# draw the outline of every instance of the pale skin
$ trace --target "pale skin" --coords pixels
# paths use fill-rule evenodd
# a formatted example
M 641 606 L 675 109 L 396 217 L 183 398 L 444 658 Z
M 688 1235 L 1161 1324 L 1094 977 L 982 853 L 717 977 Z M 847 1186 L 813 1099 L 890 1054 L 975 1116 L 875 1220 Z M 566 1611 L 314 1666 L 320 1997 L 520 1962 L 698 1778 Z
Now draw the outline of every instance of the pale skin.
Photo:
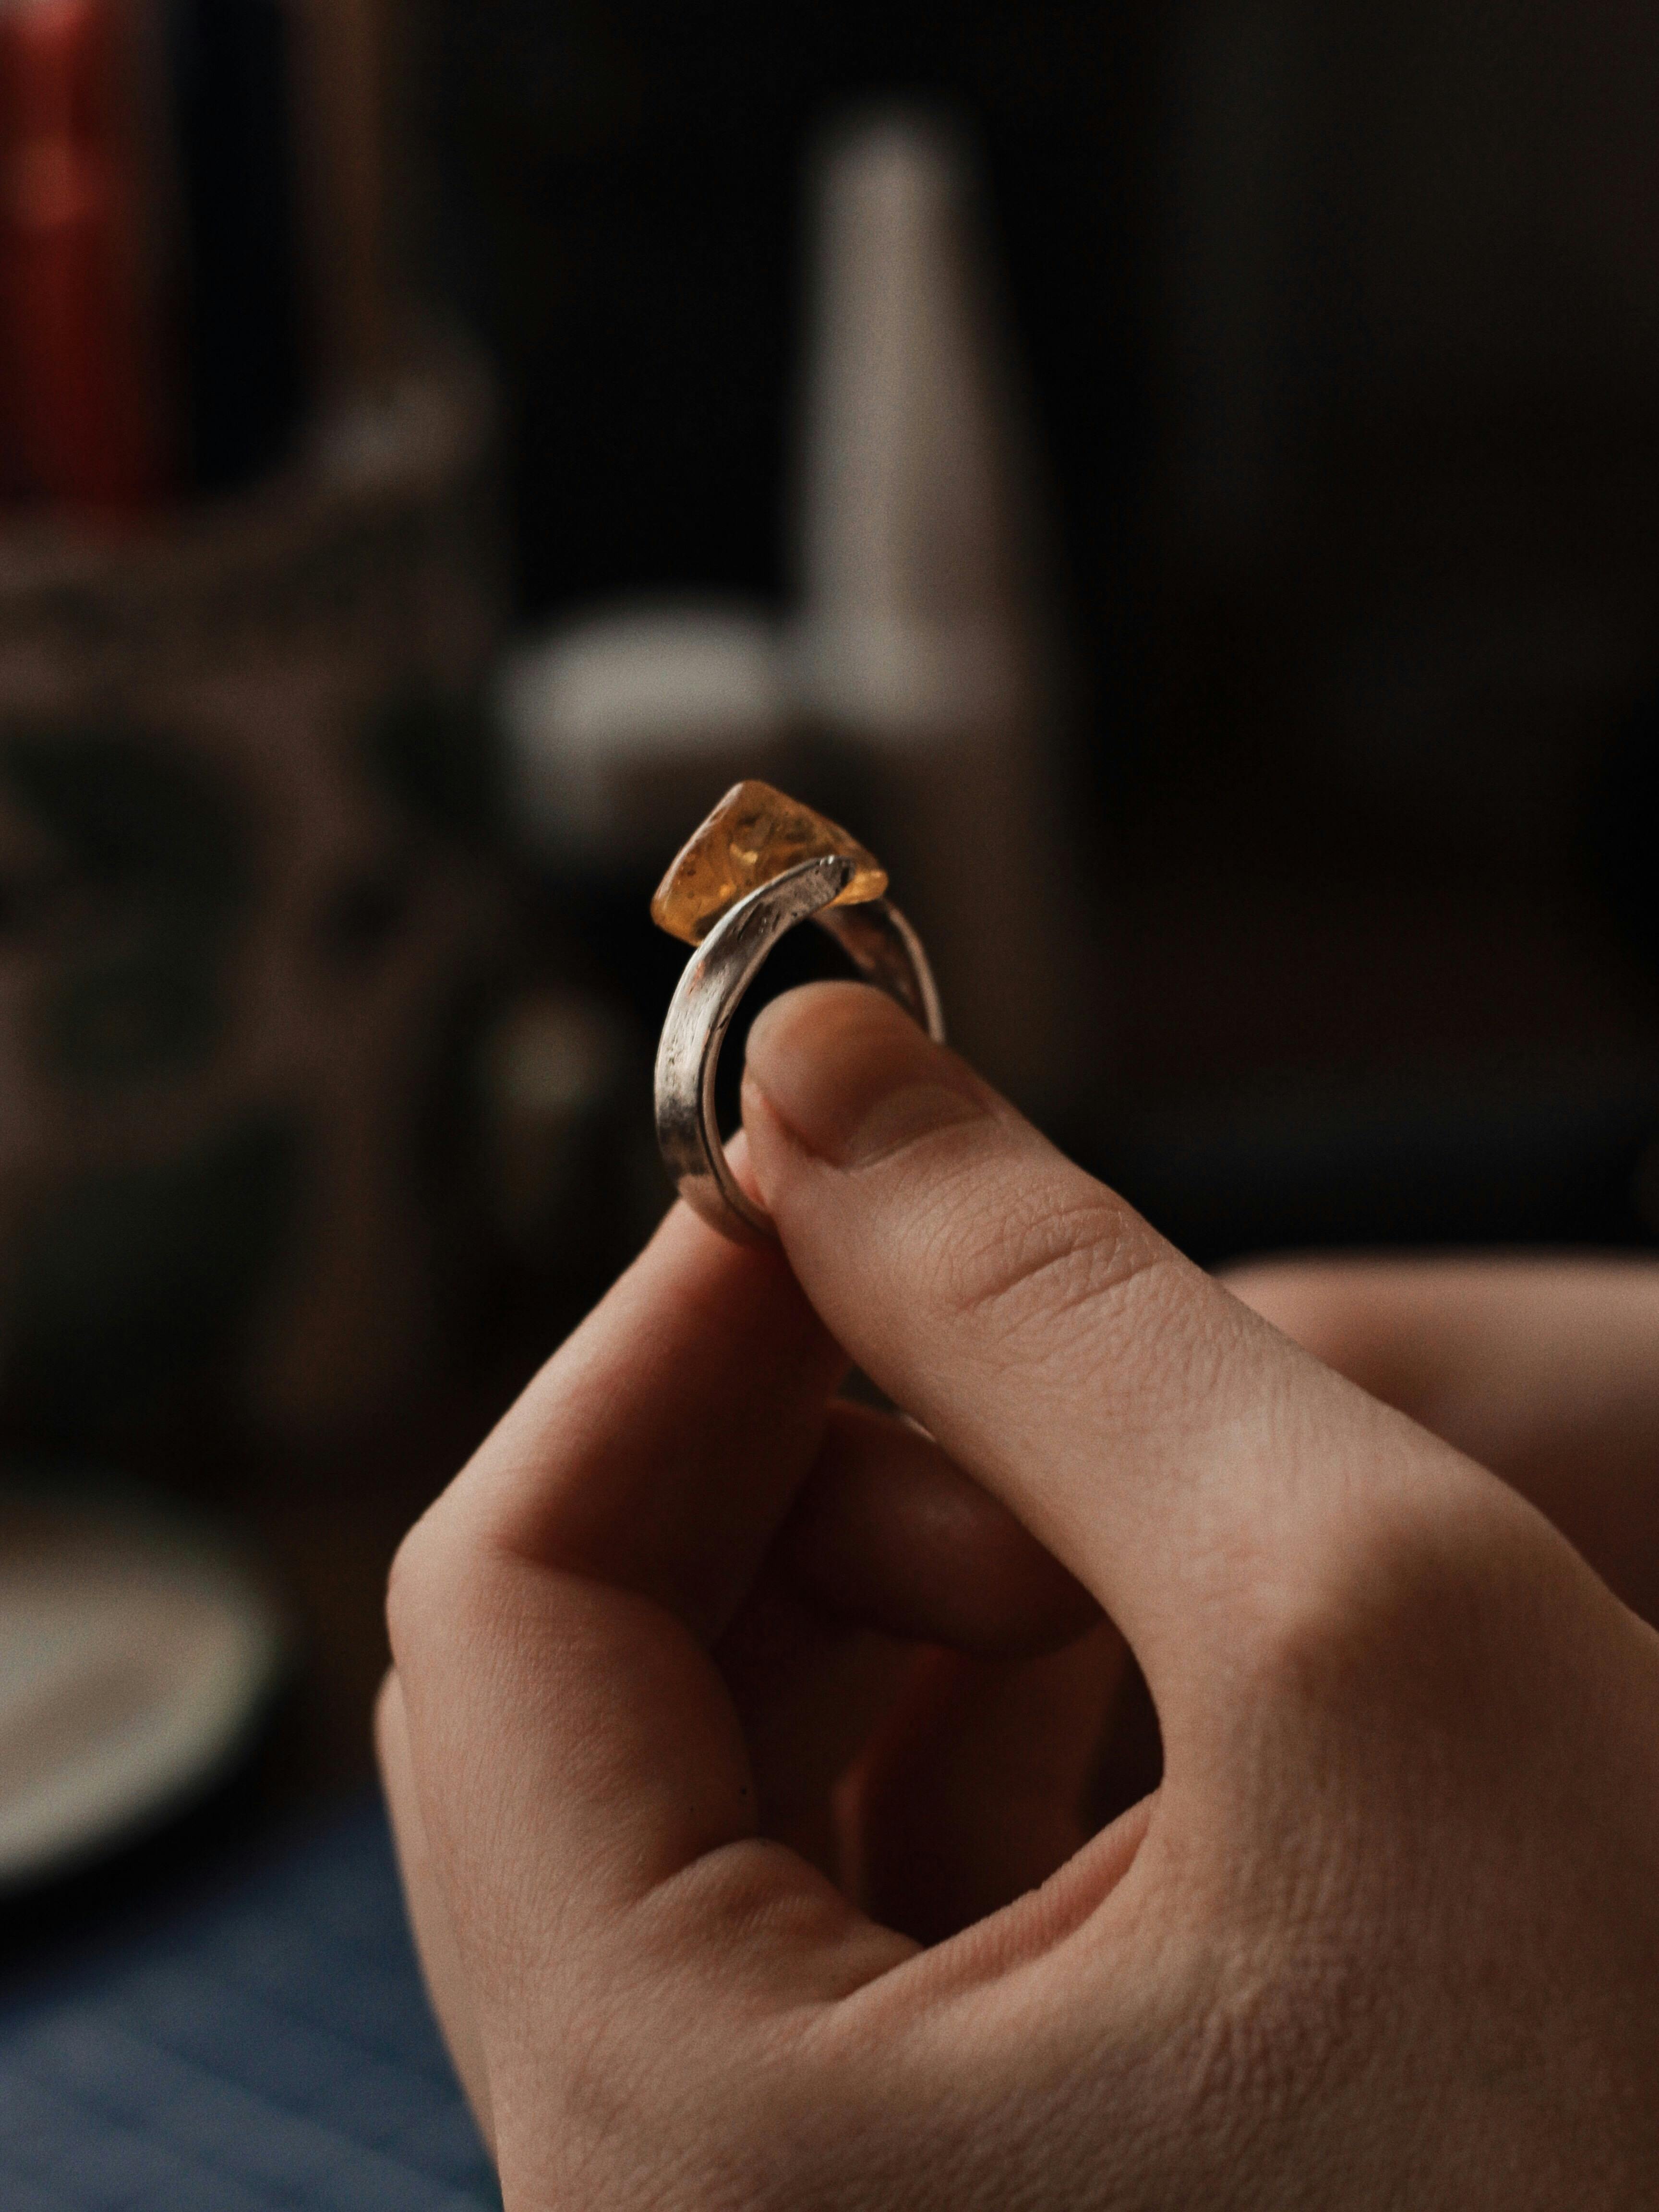
M 1288 1264 L 1208 1279 L 872 991 L 825 985 L 780 1000 L 755 1025 L 744 1088 L 745 1177 L 779 1224 L 781 1251 L 741 1250 L 680 1209 L 406 1540 L 393 1574 L 380 1752 L 415 1928 L 434 2001 L 514 2212 L 1033 2212 L 1203 2208 L 1624 2208 L 1659 2202 L 1659 1267 L 1632 1261 Z M 1162 1785 L 1093 1835 L 1086 1809 L 1127 1644 L 1146 1674 L 1164 1743 Z M 914 1420 L 831 1403 L 851 1358 Z

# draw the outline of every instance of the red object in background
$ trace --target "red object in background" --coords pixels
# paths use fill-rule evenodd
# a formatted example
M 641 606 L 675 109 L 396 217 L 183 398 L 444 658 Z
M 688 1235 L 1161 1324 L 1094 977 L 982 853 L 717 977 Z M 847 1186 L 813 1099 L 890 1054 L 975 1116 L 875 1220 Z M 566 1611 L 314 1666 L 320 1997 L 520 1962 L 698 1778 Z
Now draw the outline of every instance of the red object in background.
M 136 122 L 137 60 L 120 0 L 14 0 L 0 10 L 0 319 L 5 363 L 0 397 L 12 489 L 68 507 L 129 512 L 149 506 L 162 490 L 163 459 L 156 403 L 155 343 Z

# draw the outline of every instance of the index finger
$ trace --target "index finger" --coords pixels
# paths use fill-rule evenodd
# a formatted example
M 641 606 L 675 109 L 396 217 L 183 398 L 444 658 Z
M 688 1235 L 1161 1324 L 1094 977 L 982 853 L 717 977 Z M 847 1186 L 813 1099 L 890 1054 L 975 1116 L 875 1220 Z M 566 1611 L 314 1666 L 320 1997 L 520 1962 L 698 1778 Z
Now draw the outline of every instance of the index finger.
M 574 1915 L 590 1925 L 711 1849 L 754 1831 L 755 1801 L 735 1715 L 707 1650 L 730 1622 L 814 1456 L 843 1358 L 775 1254 L 736 1249 L 678 1208 L 641 1258 L 552 1360 L 400 1549 L 387 1606 L 393 1650 L 408 1716 L 411 1763 L 428 1839 L 457 1906 L 458 1940 L 466 1948 L 466 1913 L 515 1917 L 514 1897 L 545 1899 L 524 1931 L 536 1942 Z M 493 1954 L 477 1962 L 486 1984 L 504 1966 Z
M 427 1517 L 445 1540 L 490 1546 L 638 1593 L 675 1613 L 703 1644 L 716 1640 L 749 1585 L 820 1442 L 829 1400 L 848 1364 L 776 1251 L 739 1248 L 711 1233 L 682 1206 L 670 1213 L 650 1245 L 534 1379 Z

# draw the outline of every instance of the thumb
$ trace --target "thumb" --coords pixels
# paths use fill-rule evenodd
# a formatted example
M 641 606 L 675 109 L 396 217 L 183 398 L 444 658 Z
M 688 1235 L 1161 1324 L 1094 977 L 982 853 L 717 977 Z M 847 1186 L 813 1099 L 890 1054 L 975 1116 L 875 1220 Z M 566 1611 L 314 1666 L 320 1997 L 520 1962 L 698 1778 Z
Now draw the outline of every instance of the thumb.
M 842 1346 L 974 1477 L 998 1495 L 1104 1605 L 1138 1652 L 1169 1730 L 1186 1695 L 1212 1708 L 1218 1676 L 1236 1668 L 1255 1625 L 1283 1623 L 1286 1606 L 1325 1604 L 1325 1579 L 1391 1511 L 1413 1515 L 1458 1487 L 1498 1486 L 1455 1453 L 1306 1355 L 1181 1255 L 1115 1194 L 1068 1162 L 971 1072 L 873 989 L 832 983 L 788 994 L 763 1012 L 750 1036 L 744 1105 L 753 1170 L 799 1281 Z

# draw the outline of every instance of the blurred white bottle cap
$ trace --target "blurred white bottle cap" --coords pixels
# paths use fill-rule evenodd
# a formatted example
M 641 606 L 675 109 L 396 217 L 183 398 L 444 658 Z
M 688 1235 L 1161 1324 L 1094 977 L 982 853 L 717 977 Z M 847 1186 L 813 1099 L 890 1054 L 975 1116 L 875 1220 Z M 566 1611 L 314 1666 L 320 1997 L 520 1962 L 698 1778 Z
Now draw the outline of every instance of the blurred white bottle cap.
M 969 140 L 933 113 L 896 109 L 853 115 L 826 139 L 811 173 L 810 323 L 801 414 L 797 544 L 803 594 L 793 635 L 794 679 L 804 711 L 853 766 L 861 798 L 852 824 L 890 867 L 896 896 L 927 943 L 957 1046 L 1025 1108 L 1042 1115 L 1064 1108 L 1073 1090 L 1079 1002 L 1077 941 L 1054 743 L 1061 701 L 1042 525 L 1042 489 L 1012 331 L 992 264 Z
M 784 660 L 774 621 L 755 610 L 726 605 L 623 605 L 568 624 L 510 653 L 501 672 L 498 706 L 507 743 L 518 827 L 528 843 L 548 856 L 605 874 L 665 866 L 692 825 L 742 776 L 785 777 L 795 720 Z

